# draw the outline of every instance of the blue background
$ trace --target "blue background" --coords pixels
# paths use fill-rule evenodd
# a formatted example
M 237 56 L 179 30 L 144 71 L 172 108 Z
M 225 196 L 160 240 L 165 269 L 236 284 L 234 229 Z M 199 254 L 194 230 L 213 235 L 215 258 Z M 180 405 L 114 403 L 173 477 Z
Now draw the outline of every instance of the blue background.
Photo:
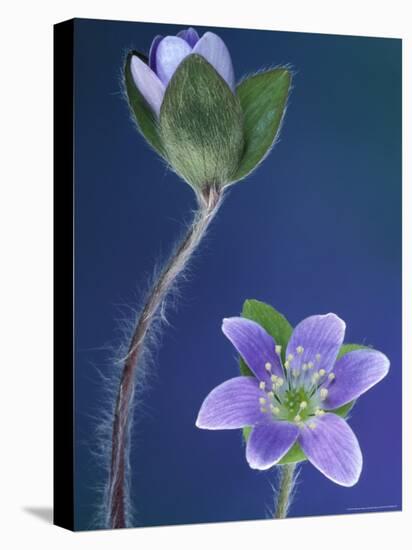
M 165 329 L 142 409 L 137 410 L 132 449 L 132 497 L 136 510 L 136 526 L 265 518 L 272 503 L 271 485 L 276 474 L 252 471 L 246 463 L 240 431 L 199 431 L 194 424 L 200 404 L 211 388 L 238 373 L 234 350 L 220 331 L 221 318 L 239 314 L 244 299 L 256 298 L 272 304 L 294 323 L 311 314 L 333 311 L 347 321 L 347 341 L 371 344 L 389 356 L 392 368 L 387 378 L 358 401 L 350 422 L 359 439 L 365 460 L 360 482 L 351 490 L 333 484 L 308 463 L 302 467 L 299 489 L 290 516 L 345 513 L 351 508 L 401 506 L 401 40 L 245 30 L 216 29 L 231 51 L 237 77 L 276 64 L 291 64 L 295 71 L 294 86 L 280 142 L 259 169 L 245 181 L 232 188 L 181 289 L 179 308 L 169 314 L 170 326 Z M 121 94 L 120 78 L 123 55 L 131 48 L 147 51 L 154 34 L 176 34 L 182 27 L 171 25 L 75 20 L 76 317 L 76 528 L 86 529 L 94 527 L 105 475 L 96 452 L 96 429 L 104 416 L 104 385 L 99 372 L 110 378 L 115 369 L 111 351 L 119 342 L 121 320 L 132 318 L 127 306 L 136 307 L 146 286 L 146 276 L 179 238 L 195 204 L 191 189 L 170 172 L 136 132 Z

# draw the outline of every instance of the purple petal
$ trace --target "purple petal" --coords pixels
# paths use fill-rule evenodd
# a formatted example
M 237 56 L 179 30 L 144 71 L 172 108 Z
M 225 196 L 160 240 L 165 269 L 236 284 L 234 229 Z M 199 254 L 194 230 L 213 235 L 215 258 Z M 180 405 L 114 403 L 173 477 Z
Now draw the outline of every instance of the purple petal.
M 311 463 L 329 479 L 340 485 L 350 487 L 357 483 L 362 469 L 362 455 L 357 438 L 345 420 L 333 414 L 326 414 L 321 417 L 317 417 L 302 428 L 298 440 L 305 454 Z
M 157 72 L 156 65 L 156 58 L 157 50 L 158 46 L 163 38 L 161 35 L 157 35 L 153 40 L 150 48 L 149 55 L 149 66 L 155 73 Z
M 159 44 L 157 48 L 156 59 L 157 74 L 163 83 L 167 85 L 177 68 L 186 56 L 188 56 L 192 51 L 192 49 L 184 39 L 173 36 L 166 36 Z
M 297 426 L 291 423 L 284 421 L 275 421 L 268 423 L 255 426 L 252 431 L 248 439 L 246 450 L 246 458 L 251 468 L 255 469 L 264 470 L 269 468 L 278 462 L 289 450 L 295 442 L 297 438 L 299 430 Z
M 289 341 L 286 352 L 286 356 L 294 356 L 289 362 L 292 369 L 301 369 L 304 363 L 313 365 L 313 369 L 309 369 L 305 376 L 309 378 L 315 371 L 323 369 L 328 373 L 333 367 L 339 350 L 343 342 L 345 331 L 345 324 L 339 317 L 332 313 L 324 315 L 317 315 L 309 317 L 300 322 L 295 328 Z
M 259 397 L 261 397 L 262 393 L 255 378 L 245 376 L 241 376 L 229 380 L 214 388 L 204 401 L 199 412 L 196 422 L 196 426 L 200 428 L 212 430 L 223 429 L 235 429 L 242 428 L 246 426 L 252 426 L 262 418 L 264 414 L 260 409 Z
M 382 353 L 378 351 L 365 349 L 361 349 L 347 353 L 338 360 L 333 370 L 335 377 L 328 387 L 328 395 L 323 406 L 328 409 L 333 409 L 349 402 L 357 398 L 385 377 L 389 370 L 390 363 L 387 357 Z
M 206 32 L 193 48 L 193 53 L 198 54 L 205 58 L 228 84 L 233 92 L 235 88 L 235 80 L 234 71 L 230 54 L 228 49 L 222 39 L 214 33 Z
M 183 39 L 188 43 L 191 48 L 193 48 L 199 40 L 199 36 L 196 30 L 192 28 L 191 28 L 178 32 L 177 36 Z
M 165 90 L 165 87 L 158 77 L 150 68 L 147 64 L 142 61 L 136 56 L 132 56 L 131 65 L 131 72 L 135 83 L 138 89 L 157 116 L 159 115 L 160 109 L 162 103 Z
M 267 382 L 270 380 L 271 374 L 283 377 L 283 369 L 281 365 L 279 357 L 276 353 L 276 344 L 274 340 L 260 325 L 253 321 L 240 317 L 233 317 L 223 320 L 222 331 L 231 342 L 258 379 Z M 265 366 L 269 362 L 271 366 L 270 373 Z

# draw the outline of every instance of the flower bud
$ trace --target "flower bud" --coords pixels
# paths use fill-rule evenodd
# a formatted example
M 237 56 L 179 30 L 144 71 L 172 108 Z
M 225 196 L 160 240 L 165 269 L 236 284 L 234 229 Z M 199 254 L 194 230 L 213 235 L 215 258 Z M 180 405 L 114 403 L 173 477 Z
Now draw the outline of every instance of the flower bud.
M 139 130 L 152 147 L 167 161 L 173 170 L 198 191 L 210 185 L 224 186 L 236 182 L 251 173 L 266 156 L 276 141 L 286 108 L 291 81 L 291 72 L 286 68 L 277 68 L 256 74 L 245 79 L 236 87 L 233 67 L 229 51 L 224 43 L 216 34 L 207 32 L 200 39 L 195 29 L 188 29 L 175 36 L 156 36 L 152 43 L 148 58 L 137 52 L 130 52 L 125 63 L 125 91 Z

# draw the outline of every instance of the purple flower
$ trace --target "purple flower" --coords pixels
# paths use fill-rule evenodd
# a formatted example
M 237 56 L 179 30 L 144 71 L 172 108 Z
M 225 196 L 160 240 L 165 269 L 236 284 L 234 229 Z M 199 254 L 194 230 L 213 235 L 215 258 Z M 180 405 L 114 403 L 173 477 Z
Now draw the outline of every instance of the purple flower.
M 230 54 L 225 44 L 220 37 L 213 33 L 207 31 L 200 39 L 193 27 L 180 32 L 176 36 L 156 36 L 151 45 L 148 65 L 135 55 L 131 59 L 131 71 L 135 84 L 154 112 L 158 117 L 166 88 L 171 78 L 182 61 L 191 54 L 198 54 L 207 60 L 227 83 L 231 90 L 235 90 L 235 83 L 234 72 Z
M 222 329 L 255 376 L 242 376 L 231 379 L 216 387 L 206 398 L 201 407 L 196 423 L 199 428 L 214 430 L 252 427 L 246 448 L 246 458 L 251 468 L 262 470 L 268 469 L 280 461 L 297 441 L 308 460 L 329 479 L 340 485 L 351 487 L 358 481 L 362 468 L 362 455 L 356 436 L 343 418 L 333 413 L 333 410 L 357 398 L 385 377 L 389 369 L 389 359 L 381 352 L 370 349 L 360 349 L 349 352 L 337 359 L 345 335 L 345 323 L 333 313 L 307 317 L 295 327 L 287 346 L 285 360 L 282 364 L 280 348 L 269 334 L 258 324 L 253 321 L 237 317 L 224 319 Z

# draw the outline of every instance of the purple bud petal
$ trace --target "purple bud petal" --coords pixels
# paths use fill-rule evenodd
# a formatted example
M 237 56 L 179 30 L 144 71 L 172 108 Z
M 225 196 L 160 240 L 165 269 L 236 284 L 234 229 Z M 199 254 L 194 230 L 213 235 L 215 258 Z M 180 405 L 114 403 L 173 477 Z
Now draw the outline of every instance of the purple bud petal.
M 157 73 L 162 82 L 167 85 L 177 68 L 183 60 L 186 57 L 193 51 L 187 42 L 181 38 L 172 36 L 166 36 L 159 44 L 157 48 L 156 61 Z
M 233 92 L 235 88 L 235 80 L 234 71 L 230 54 L 225 44 L 221 38 L 215 34 L 210 32 L 206 32 L 193 48 L 193 53 L 198 54 L 205 58 L 228 84 Z
M 149 55 L 149 67 L 156 73 L 157 73 L 156 64 L 156 57 L 158 45 L 159 45 L 163 38 L 161 35 L 157 35 L 153 40 L 150 48 Z
M 183 39 L 193 48 L 199 40 L 199 36 L 196 30 L 192 28 L 191 28 L 178 32 L 177 36 Z
M 131 72 L 135 83 L 138 89 L 154 112 L 158 116 L 160 112 L 160 108 L 162 103 L 165 90 L 165 87 L 156 74 L 151 70 L 149 66 L 134 55 L 131 61 Z

